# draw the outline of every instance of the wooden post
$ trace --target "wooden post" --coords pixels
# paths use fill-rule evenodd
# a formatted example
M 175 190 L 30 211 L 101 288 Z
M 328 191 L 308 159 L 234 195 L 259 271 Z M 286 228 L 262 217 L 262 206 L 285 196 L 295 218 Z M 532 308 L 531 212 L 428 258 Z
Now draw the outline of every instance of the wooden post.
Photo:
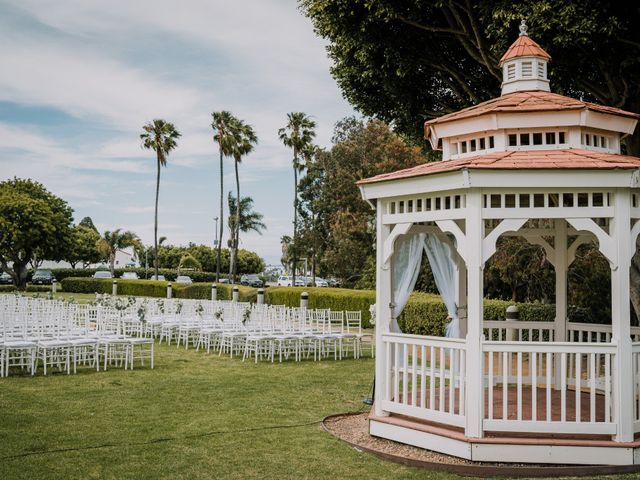
M 473 189 L 467 196 L 466 237 L 467 267 L 467 286 L 468 292 L 467 305 L 466 370 L 466 424 L 465 433 L 467 437 L 480 438 L 484 435 L 482 429 L 483 416 L 483 355 L 482 351 L 483 319 L 483 256 L 484 222 L 482 215 L 482 191 Z
M 563 219 L 556 219 L 554 223 L 555 233 L 554 241 L 555 261 L 555 303 L 554 342 L 563 342 L 567 340 L 567 277 L 568 265 L 567 222 Z M 561 388 L 561 355 L 554 355 L 554 386 L 557 391 Z
M 387 364 L 386 353 L 382 340 L 382 335 L 388 332 L 392 318 L 391 299 L 392 290 L 391 277 L 391 259 L 388 265 L 384 265 L 384 244 L 391 230 L 388 225 L 383 225 L 383 213 L 384 203 L 377 199 L 376 211 L 377 222 L 376 267 L 376 308 L 375 347 L 377 354 L 375 360 L 375 379 L 376 383 L 374 405 L 375 416 L 385 416 L 389 415 L 381 409 L 387 387 L 386 380 L 386 370 L 392 366 Z
M 617 264 L 612 265 L 611 279 L 612 287 L 612 341 L 617 344 L 617 351 L 614 362 L 614 392 L 613 396 L 614 420 L 617 424 L 617 433 L 615 440 L 619 442 L 631 442 L 634 438 L 634 402 L 632 368 L 632 344 L 630 334 L 630 266 L 633 253 L 631 249 L 630 212 L 631 204 L 629 191 L 625 189 L 617 189 L 615 196 L 615 216 L 609 232 L 616 246 Z

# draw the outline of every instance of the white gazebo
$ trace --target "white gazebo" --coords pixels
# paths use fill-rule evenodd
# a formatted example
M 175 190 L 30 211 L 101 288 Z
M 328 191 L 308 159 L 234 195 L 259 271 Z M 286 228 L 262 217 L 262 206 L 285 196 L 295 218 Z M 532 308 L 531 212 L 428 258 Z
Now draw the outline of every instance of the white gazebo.
M 433 147 L 442 151 L 443 160 L 359 181 L 363 197 L 377 209 L 376 392 L 369 432 L 373 435 L 477 461 L 594 464 L 640 464 L 640 338 L 640 328 L 630 326 L 630 266 L 640 228 L 640 158 L 620 155 L 620 139 L 633 133 L 640 115 L 551 93 L 547 73 L 548 54 L 528 36 L 523 22 L 519 37 L 499 61 L 503 72 L 502 96 L 425 123 L 425 135 Z M 483 267 L 496 250 L 496 241 L 503 235 L 517 235 L 543 247 L 556 272 L 556 314 L 554 323 L 483 318 Z M 413 286 L 423 246 L 429 251 L 428 242 L 447 246 L 444 262 L 450 265 L 449 312 L 459 324 L 458 335 L 443 338 L 399 333 L 395 322 Z M 594 240 L 611 267 L 612 317 L 608 325 L 567 322 L 567 271 L 579 246 Z

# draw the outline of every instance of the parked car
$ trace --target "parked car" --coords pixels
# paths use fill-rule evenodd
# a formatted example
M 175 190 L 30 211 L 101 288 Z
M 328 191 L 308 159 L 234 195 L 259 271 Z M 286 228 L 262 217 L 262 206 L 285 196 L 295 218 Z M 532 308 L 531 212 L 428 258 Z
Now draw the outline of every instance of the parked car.
M 93 276 L 93 278 L 103 279 L 107 279 L 112 278 L 111 272 L 107 271 L 96 271 Z
M 292 286 L 292 282 L 293 282 L 292 276 L 280 276 L 277 281 L 277 285 L 280 286 Z M 295 287 L 296 286 L 303 286 L 305 285 L 305 281 L 300 277 L 296 277 Z
M 156 278 L 156 275 L 154 275 L 149 279 L 153 280 L 162 281 L 166 281 L 165 276 L 163 275 L 158 275 Z
M 136 272 L 123 272 L 122 276 L 120 277 L 123 279 L 129 279 L 136 280 L 140 278 Z
M 244 274 L 246 275 L 242 275 L 240 281 L 241 285 L 250 286 L 250 287 L 259 288 L 263 287 L 264 283 L 263 282 L 258 275 L 252 274 Z
M 334 278 L 332 278 L 327 280 L 328 286 L 333 287 L 340 287 L 341 283 L 340 281 Z
M 220 278 L 218 283 L 225 284 L 229 284 L 231 283 L 230 279 L 226 278 Z
M 176 281 L 177 284 L 191 284 L 193 283 L 192 279 L 188 276 L 180 275 L 181 276 L 177 276 Z
M 53 274 L 50 270 L 36 270 L 32 277 L 31 283 L 35 285 L 48 285 L 52 283 L 55 278 Z
M 327 280 L 324 279 L 319 277 L 316 277 L 315 280 L 315 286 L 318 287 L 328 287 L 329 285 L 327 281 Z
M 0 275 L 0 285 L 12 285 L 13 283 L 13 278 L 8 273 L 4 272 L 3 271 Z

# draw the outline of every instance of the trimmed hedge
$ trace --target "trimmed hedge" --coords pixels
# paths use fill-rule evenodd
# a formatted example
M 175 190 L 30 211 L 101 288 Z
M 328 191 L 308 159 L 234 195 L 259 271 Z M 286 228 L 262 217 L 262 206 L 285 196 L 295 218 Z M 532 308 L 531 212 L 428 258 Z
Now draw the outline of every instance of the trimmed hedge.
M 97 270 L 104 271 L 107 269 L 81 269 L 83 268 L 73 269 L 69 268 L 67 269 L 60 268 L 51 270 L 58 282 L 66 278 L 91 277 Z M 194 282 L 215 282 L 215 272 L 204 272 L 190 271 L 183 274 L 190 276 Z M 144 279 L 145 272 L 144 268 L 119 268 L 114 270 L 115 275 L 118 280 L 121 276 L 123 272 L 136 272 L 141 279 Z M 174 269 L 159 269 L 159 274 L 164 276 L 169 281 L 175 281 L 178 272 Z M 146 271 L 150 277 L 155 274 L 154 269 L 150 268 Z M 227 275 L 221 275 L 221 278 L 227 278 Z M 29 279 L 31 274 L 30 272 Z
M 36 285 L 28 284 L 26 288 L 26 292 L 50 292 L 52 289 L 51 285 Z M 18 289 L 13 285 L 0 285 L 0 292 L 13 292 Z M 57 292 L 60 292 L 64 289 L 58 284 L 57 288 Z
M 176 287 L 175 283 L 173 293 L 176 298 L 195 299 L 211 299 L 211 283 L 194 283 L 190 285 L 180 285 Z M 257 290 L 253 288 L 238 285 L 240 302 L 256 302 L 257 298 Z M 217 298 L 220 300 L 231 300 L 233 285 L 227 284 L 217 284 Z
M 142 296 L 166 298 L 168 281 L 139 280 L 128 280 L 118 279 L 118 295 Z M 113 279 L 76 278 L 70 277 L 62 280 L 62 285 L 65 292 L 82 293 L 107 293 L 111 295 Z M 173 298 L 198 299 L 211 299 L 211 283 L 195 283 L 188 285 L 181 285 L 173 283 L 172 288 Z M 255 289 L 239 285 L 239 301 L 255 301 L 258 293 Z M 218 299 L 223 300 L 231 300 L 233 285 L 224 284 L 218 284 Z
M 300 306 L 300 295 L 305 290 L 309 295 L 308 307 L 313 309 L 318 308 L 329 308 L 333 310 L 349 310 L 353 311 L 360 310 L 362 313 L 363 327 L 370 328 L 370 315 L 369 308 L 371 304 L 375 303 L 375 292 L 371 290 L 355 290 L 335 288 L 299 287 L 271 287 L 265 290 L 265 303 L 276 305 L 285 305 L 289 307 Z

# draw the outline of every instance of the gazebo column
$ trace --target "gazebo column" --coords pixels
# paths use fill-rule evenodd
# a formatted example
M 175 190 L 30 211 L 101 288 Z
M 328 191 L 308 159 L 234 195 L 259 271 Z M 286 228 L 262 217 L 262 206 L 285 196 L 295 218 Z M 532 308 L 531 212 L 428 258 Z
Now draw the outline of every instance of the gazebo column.
M 563 342 L 567 340 L 567 275 L 568 269 L 567 224 L 564 219 L 555 219 L 554 255 L 555 279 L 555 312 L 554 341 L 559 342 Z M 554 373 L 555 371 L 554 385 L 556 390 L 561 389 L 561 359 L 559 355 L 556 355 L 554 361 Z
M 460 330 L 461 338 L 465 337 L 467 333 L 467 279 L 467 269 L 463 262 L 459 262 L 456 267 L 457 284 L 456 297 L 456 304 L 458 307 L 458 314 L 460 322 Z
M 467 267 L 467 324 L 466 347 L 466 399 L 465 403 L 466 425 L 465 433 L 468 437 L 479 438 L 483 435 L 482 427 L 483 417 L 483 356 L 482 352 L 483 316 L 483 256 L 484 222 L 482 215 L 482 195 L 480 190 L 474 190 L 467 195 L 466 238 L 465 246 Z
M 386 389 L 386 370 L 391 367 L 386 364 L 387 359 L 385 349 L 383 348 L 382 335 L 390 330 L 392 311 L 390 306 L 392 293 L 391 274 L 392 257 L 385 266 L 384 255 L 384 246 L 391 230 L 390 226 L 383 224 L 383 206 L 382 201 L 378 200 L 377 211 L 376 277 L 376 315 L 375 338 L 376 345 L 375 368 L 375 375 L 376 383 L 374 397 L 374 411 L 376 416 L 389 415 L 383 411 L 381 407 Z
M 618 261 L 612 265 L 611 279 L 612 289 L 612 341 L 617 344 L 617 352 L 614 363 L 615 367 L 614 389 L 615 415 L 614 420 L 617 424 L 617 434 L 615 440 L 621 442 L 633 441 L 634 435 L 633 405 L 632 344 L 630 334 L 630 267 L 632 255 L 631 247 L 630 212 L 631 205 L 629 191 L 618 188 L 615 195 L 615 216 L 610 230 L 610 234 L 614 242 Z

